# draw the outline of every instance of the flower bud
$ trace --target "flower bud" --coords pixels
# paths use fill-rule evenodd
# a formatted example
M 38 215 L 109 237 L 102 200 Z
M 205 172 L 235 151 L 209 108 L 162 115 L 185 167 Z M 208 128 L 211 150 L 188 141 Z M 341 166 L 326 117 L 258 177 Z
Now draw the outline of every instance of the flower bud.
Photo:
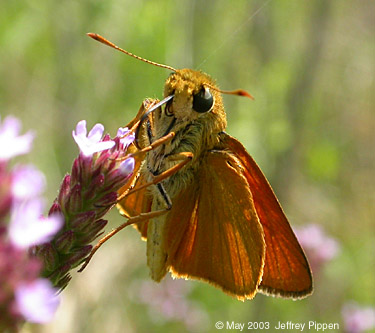
M 83 156 L 81 153 L 78 158 L 79 159 L 80 171 L 79 169 L 80 172 L 82 184 L 87 184 L 90 180 L 92 176 L 92 169 L 91 167 L 93 159 L 92 156 Z
M 65 205 L 67 201 L 70 189 L 70 181 L 71 177 L 68 173 L 64 178 L 60 187 L 59 195 L 58 196 L 57 201 L 61 206 L 65 208 Z
M 57 261 L 57 253 L 56 251 L 51 244 L 48 243 L 41 247 L 36 247 L 36 256 L 40 258 L 43 262 L 44 266 L 44 270 L 48 271 L 52 271 L 56 265 Z
M 85 258 L 91 251 L 92 249 L 92 245 L 86 245 L 77 250 L 69 256 L 67 258 L 67 264 L 68 262 L 71 266 L 71 268 L 73 268 L 80 264 L 81 259 Z
M 88 212 L 83 212 L 76 215 L 71 219 L 70 224 L 71 228 L 76 232 L 79 232 L 90 225 L 94 220 L 97 214 L 93 211 L 86 211 Z
M 101 191 L 101 189 L 105 183 L 105 178 L 104 174 L 101 173 L 99 174 L 93 178 L 91 183 L 85 192 L 84 196 L 84 200 L 87 200 L 85 201 L 92 199 L 94 195 Z
M 74 160 L 72 167 L 71 178 L 71 182 L 73 186 L 78 183 L 80 183 L 82 182 L 80 170 L 80 166 L 78 158 Z
M 89 243 L 91 242 L 100 235 L 99 232 L 107 225 L 108 221 L 103 219 L 100 219 L 91 224 L 89 228 L 85 228 L 88 230 L 84 230 L 85 232 L 80 236 L 79 237 L 80 242 L 85 243 Z
M 56 287 L 60 289 L 60 291 L 64 290 L 66 286 L 67 286 L 71 279 L 71 275 L 70 274 L 66 274 L 66 275 L 59 279 L 58 283 L 57 283 Z
M 52 205 L 48 213 L 48 217 L 49 216 L 56 214 L 60 214 L 61 216 L 62 212 L 60 205 L 57 203 L 56 199 L 55 201 Z
M 65 279 L 65 275 L 72 269 L 72 265 L 70 263 L 66 262 L 61 266 L 56 269 L 54 269 L 54 271 L 52 274 L 48 275 L 48 279 L 52 282 L 55 287 L 59 287 L 59 284 L 61 279 Z
M 81 188 L 81 184 L 76 184 L 71 190 L 65 206 L 65 210 L 71 214 L 75 213 L 80 211 L 82 207 Z
M 110 207 L 110 206 L 115 204 L 117 200 L 117 192 L 111 192 L 95 202 L 95 206 L 99 208 L 102 207 Z
M 59 235 L 55 241 L 55 244 L 56 250 L 64 254 L 64 253 L 68 253 L 72 246 L 73 246 L 75 237 L 74 233 L 72 230 L 68 230 Z

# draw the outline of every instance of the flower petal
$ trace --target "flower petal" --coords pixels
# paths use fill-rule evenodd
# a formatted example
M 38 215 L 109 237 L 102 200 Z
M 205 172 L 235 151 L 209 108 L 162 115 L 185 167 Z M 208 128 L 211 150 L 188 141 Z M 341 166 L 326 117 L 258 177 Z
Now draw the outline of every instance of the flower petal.
M 115 142 L 113 141 L 101 141 L 92 146 L 91 149 L 94 152 L 98 152 L 109 149 L 115 146 Z
M 73 132 L 76 136 L 85 137 L 87 136 L 86 121 L 87 120 L 82 120 L 77 123 L 75 132 Z
M 34 199 L 19 205 L 14 205 L 11 217 L 11 220 L 8 231 L 11 242 L 16 246 L 20 248 L 25 248 L 44 243 L 50 240 L 62 226 L 63 222 L 62 216 L 58 214 L 52 215 L 47 218 L 43 218 L 41 217 L 43 206 L 41 201 L 37 199 Z
M 126 135 L 129 131 L 129 130 L 126 126 L 125 128 L 121 127 L 120 127 L 117 132 L 117 137 L 122 137 Z
M 125 128 L 120 127 L 117 132 L 117 136 L 120 140 L 121 145 L 123 146 L 120 148 L 126 150 L 129 145 L 134 141 L 135 137 L 126 126 Z
M 112 148 L 116 143 L 113 141 L 100 141 L 104 130 L 104 126 L 100 124 L 96 124 L 89 133 L 87 137 L 86 136 L 87 132 L 86 127 L 86 122 L 87 121 L 83 120 L 78 123 L 76 127 L 76 131 L 72 132 L 73 137 L 79 147 L 80 151 L 84 156 L 88 157 L 92 155 L 97 152 Z
M 133 134 L 130 134 L 120 139 L 121 144 L 123 145 L 123 149 L 127 149 L 128 146 L 134 141 L 135 137 Z
M 56 294 L 56 290 L 52 286 L 51 282 L 46 279 L 39 279 L 27 284 L 23 284 L 18 286 L 15 291 L 15 297 L 18 311 L 23 315 L 26 320 L 36 323 L 46 323 L 52 320 L 55 313 L 60 302 L 59 298 Z
M 24 154 L 30 151 L 33 139 L 34 139 L 34 133 L 30 132 L 20 136 L 18 134 L 20 130 L 21 126 L 20 122 L 16 117 L 9 116 L 5 118 L 2 124 L 0 124 L 0 160 L 6 160 L 18 155 Z
M 21 129 L 21 123 L 16 117 L 12 116 L 7 116 L 4 120 L 2 126 L 0 126 L 0 135 L 3 136 L 3 135 L 6 136 L 13 137 L 17 136 Z
M 87 138 L 88 138 L 90 142 L 95 143 L 99 142 L 102 137 L 104 131 L 104 127 L 102 124 L 98 123 L 97 125 L 96 123 L 89 133 Z
M 16 200 L 21 200 L 30 199 L 41 194 L 44 190 L 46 181 L 43 173 L 38 170 L 32 165 L 27 165 L 23 166 L 16 166 L 13 171 L 12 176 L 12 193 Z
M 119 168 L 124 176 L 127 176 L 131 174 L 134 170 L 135 161 L 134 158 L 130 157 L 132 158 L 127 158 L 126 160 L 122 162 Z

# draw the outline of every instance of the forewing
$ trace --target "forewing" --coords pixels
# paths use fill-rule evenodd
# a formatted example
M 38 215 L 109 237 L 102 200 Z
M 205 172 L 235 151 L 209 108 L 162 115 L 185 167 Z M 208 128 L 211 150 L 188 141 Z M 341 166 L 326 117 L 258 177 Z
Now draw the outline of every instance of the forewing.
M 265 255 L 265 247 L 262 228 L 255 211 L 251 193 L 239 162 L 233 155 L 223 151 L 209 151 L 201 161 L 201 166 L 195 181 L 179 194 L 173 201 L 172 211 L 167 216 L 165 233 L 167 240 L 168 265 L 174 276 L 204 280 L 220 288 L 224 291 L 240 299 L 253 298 L 261 281 Z
M 266 246 L 266 256 L 262 282 L 259 290 L 267 294 L 278 295 L 283 297 L 300 298 L 311 294 L 312 290 L 312 277 L 309 265 L 304 253 L 294 234 L 284 213 L 269 183 L 256 163 L 247 152 L 241 143 L 229 135 L 222 133 L 221 138 L 224 146 L 230 149 L 241 162 L 245 170 L 244 174 L 250 187 L 252 194 L 256 210 L 264 231 Z

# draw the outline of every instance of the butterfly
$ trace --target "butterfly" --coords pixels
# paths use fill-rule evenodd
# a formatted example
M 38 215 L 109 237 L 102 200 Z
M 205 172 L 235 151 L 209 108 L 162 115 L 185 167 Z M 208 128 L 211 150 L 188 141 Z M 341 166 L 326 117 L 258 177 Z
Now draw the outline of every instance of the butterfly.
M 135 225 L 147 243 L 147 261 L 152 279 L 159 282 L 169 271 L 174 277 L 202 280 L 241 300 L 251 299 L 258 293 L 296 299 L 306 297 L 312 293 L 312 274 L 306 257 L 270 185 L 259 167 L 240 142 L 225 132 L 226 117 L 221 94 L 226 93 L 251 97 L 251 95 L 241 90 L 228 92 L 220 90 L 212 78 L 203 72 L 187 69 L 177 69 L 141 58 L 119 48 L 99 35 L 89 34 L 93 38 L 141 60 L 172 71 L 164 84 L 164 100 L 145 100 L 137 115 L 128 126 L 136 128 L 136 141 L 129 149 L 137 156 L 133 178 L 129 184 L 119 191 L 120 200 L 117 205 L 121 213 L 128 218 L 141 217 Z

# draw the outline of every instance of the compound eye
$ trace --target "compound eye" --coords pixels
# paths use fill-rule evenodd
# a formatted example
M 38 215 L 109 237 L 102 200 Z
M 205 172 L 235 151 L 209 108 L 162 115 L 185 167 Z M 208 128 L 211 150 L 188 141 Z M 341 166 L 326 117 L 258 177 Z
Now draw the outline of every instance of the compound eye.
M 204 113 L 210 111 L 212 108 L 214 101 L 213 97 L 208 88 L 202 88 L 197 94 L 193 96 L 193 110 L 199 113 Z

